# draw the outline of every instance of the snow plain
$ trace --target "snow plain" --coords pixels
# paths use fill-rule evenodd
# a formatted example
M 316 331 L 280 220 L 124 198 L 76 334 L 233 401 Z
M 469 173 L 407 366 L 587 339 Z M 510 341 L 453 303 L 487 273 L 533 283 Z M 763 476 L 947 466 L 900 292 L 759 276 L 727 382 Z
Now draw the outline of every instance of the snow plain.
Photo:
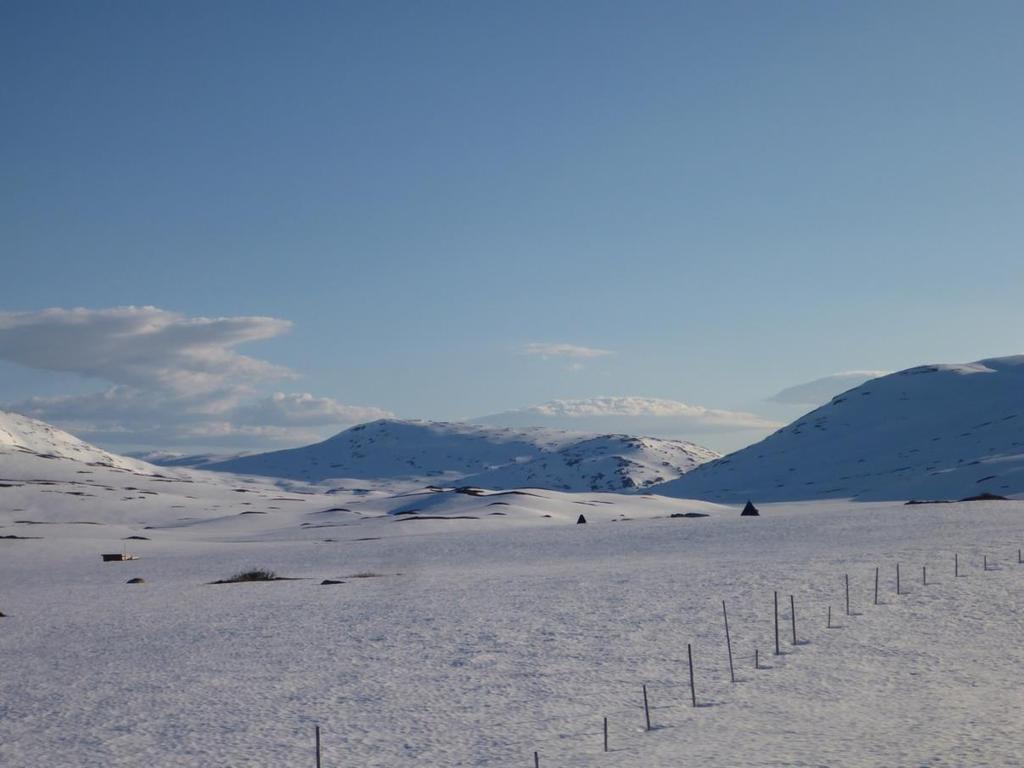
M 324 766 L 531 766 L 537 750 L 541 766 L 1010 766 L 1023 764 L 1024 567 L 1015 561 L 1024 540 L 1024 501 L 911 506 L 837 501 L 765 505 L 759 518 L 739 518 L 739 508 L 653 496 L 536 491 L 482 496 L 428 491 L 399 495 L 252 485 L 230 475 L 195 472 L 162 479 L 63 460 L 5 455 L 5 474 L 38 481 L 0 488 L 0 533 L 40 539 L 0 539 L 0 741 L 0 766 L 313 766 L 313 725 L 322 726 Z M 298 580 L 216 585 L 208 583 L 255 565 Z M 737 682 L 730 683 L 720 601 L 728 604 Z M 778 590 L 782 602 L 781 656 L 773 656 L 772 594 Z M 126 545 L 141 559 L 103 564 L 98 554 Z M 686 644 L 695 652 L 697 708 L 691 707 Z M 788 597 L 794 594 L 799 645 L 790 643 Z M 654 730 L 645 732 L 641 690 L 647 684 Z M 843 575 L 849 573 L 854 616 L 844 616 Z M 881 567 L 881 605 L 872 605 L 875 566 Z M 610 753 L 602 752 L 602 717 L 609 717 Z M 894 595 L 895 563 L 902 563 L 903 596 Z M 762 653 L 763 669 L 753 669 L 754 647 Z M 965 577 L 952 576 L 956 551 Z M 829 604 L 837 628 L 824 628 Z M 709 515 L 672 520 L 672 512 Z

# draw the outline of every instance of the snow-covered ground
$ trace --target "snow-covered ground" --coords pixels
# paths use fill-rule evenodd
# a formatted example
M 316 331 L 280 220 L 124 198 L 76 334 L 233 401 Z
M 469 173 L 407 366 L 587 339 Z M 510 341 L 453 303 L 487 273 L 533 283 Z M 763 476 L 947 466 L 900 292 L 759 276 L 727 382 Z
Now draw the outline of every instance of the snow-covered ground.
M 1024 500 L 906 506 L 900 502 L 826 501 L 761 505 L 762 516 L 740 518 L 739 507 L 639 493 L 569 493 L 537 488 L 491 491 L 470 488 L 317 484 L 157 466 L 109 455 L 47 425 L 17 417 L 0 428 L 0 660 L 0 766 L 312 766 L 314 725 L 323 727 L 324 766 L 531 766 L 535 750 L 542 766 L 1020 766 L 1024 566 L 1016 562 L 1024 540 Z M 251 568 L 267 568 L 292 581 L 211 584 Z M 728 605 L 737 682 L 730 681 L 721 610 Z M 781 655 L 774 656 L 773 605 L 774 591 L 781 595 Z M 690 701 L 687 644 L 694 648 L 697 708 Z M 104 563 L 99 556 L 125 548 L 139 559 Z M 646 732 L 641 691 L 647 685 L 653 729 Z M 789 595 L 796 604 L 798 643 L 792 644 Z M 850 576 L 852 616 L 845 616 L 844 576 Z M 875 567 L 881 568 L 880 605 L 873 605 Z M 895 564 L 901 564 L 903 595 L 894 594 Z M 602 723 L 609 720 L 609 753 L 602 751 Z M 963 577 L 952 574 L 957 553 Z
M 1019 766 L 1024 569 L 1015 562 L 1024 538 L 1024 502 L 996 502 L 923 506 L 834 502 L 762 506 L 761 518 L 739 518 L 737 508 L 640 495 L 423 491 L 393 499 L 380 494 L 281 494 L 276 504 L 221 475 L 222 490 L 198 473 L 189 487 L 213 495 L 181 515 L 177 486 L 142 501 L 46 494 L 22 486 L 0 489 L 0 513 L 0 535 L 41 536 L 30 540 L 0 539 L 0 728 L 0 766 L 312 766 L 313 726 L 323 727 L 324 766 L 527 766 L 538 750 L 541 766 Z M 295 581 L 210 585 L 249 566 L 269 568 Z M 720 601 L 727 600 L 738 683 L 730 684 Z M 772 594 L 781 595 L 783 656 L 773 656 Z M 694 644 L 698 709 L 690 706 L 686 645 Z M 104 564 L 98 555 L 128 544 L 139 560 Z M 52 500 L 15 513 L 7 500 L 33 495 Z M 798 645 L 791 645 L 788 595 L 796 596 Z M 647 684 L 654 730 L 645 733 L 641 685 Z M 843 574 L 850 574 L 854 616 L 844 617 Z M 881 566 L 881 605 L 872 605 L 874 567 Z M 16 523 L 20 519 L 102 522 L 97 525 Z M 602 753 L 601 718 L 609 717 L 610 753 Z M 904 596 L 894 595 L 895 562 L 901 562 Z M 754 647 L 762 653 L 763 669 L 753 669 Z M 954 552 L 966 577 L 953 578 Z M 128 475 L 137 489 L 155 482 Z M 930 584 L 921 586 L 921 565 L 927 565 Z M 824 628 L 829 604 L 836 629 Z M 672 512 L 709 516 L 671 519 Z

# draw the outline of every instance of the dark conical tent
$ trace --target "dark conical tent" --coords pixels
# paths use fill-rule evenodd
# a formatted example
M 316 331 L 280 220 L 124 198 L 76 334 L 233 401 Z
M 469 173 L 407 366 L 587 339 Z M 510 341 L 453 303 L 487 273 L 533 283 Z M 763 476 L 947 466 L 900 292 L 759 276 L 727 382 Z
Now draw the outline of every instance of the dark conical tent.
M 749 499 L 741 513 L 741 516 L 759 516 L 759 511 L 753 504 Z
M 588 522 L 583 514 L 580 514 L 577 520 L 577 524 L 585 524 Z

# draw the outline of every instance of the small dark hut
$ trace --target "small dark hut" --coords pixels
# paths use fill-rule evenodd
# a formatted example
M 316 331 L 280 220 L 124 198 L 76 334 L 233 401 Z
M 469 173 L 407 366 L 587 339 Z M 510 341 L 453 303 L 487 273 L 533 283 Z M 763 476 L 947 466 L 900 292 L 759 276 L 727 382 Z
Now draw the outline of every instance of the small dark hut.
M 577 524 L 585 524 L 588 522 L 583 514 L 580 514 L 577 520 Z
M 759 511 L 753 504 L 749 499 L 741 513 L 741 516 L 759 516 Z

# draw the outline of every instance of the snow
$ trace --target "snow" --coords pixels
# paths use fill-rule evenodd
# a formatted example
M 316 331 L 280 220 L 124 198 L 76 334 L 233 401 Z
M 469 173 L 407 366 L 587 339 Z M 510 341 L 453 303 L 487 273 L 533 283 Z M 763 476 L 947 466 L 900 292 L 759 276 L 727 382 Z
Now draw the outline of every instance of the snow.
M 965 364 L 920 366 L 872 380 L 842 394 L 755 445 L 736 452 L 656 488 L 667 495 L 724 501 L 853 498 L 864 500 L 960 499 L 986 492 L 1004 496 L 1024 496 L 1024 355 Z
M 94 466 L 95 497 L 68 496 L 77 464 L 12 453 L 3 466 L 27 473 L 21 486 L 0 488 L 0 535 L 42 536 L 32 540 L 0 540 L 0 649 L 6 668 L 0 684 L 0 761 L 1 765 L 164 766 L 312 764 L 312 726 L 323 727 L 325 766 L 528 766 L 536 749 L 543 765 L 573 766 L 1010 765 L 1017 759 L 1024 566 L 1016 566 L 1024 501 L 915 506 L 842 502 L 763 504 L 759 518 L 739 518 L 739 508 L 640 494 L 423 490 L 405 494 L 289 492 L 224 474 L 193 472 L 172 482 Z M 300 580 L 245 584 L 209 584 L 253 566 Z M 772 591 L 783 597 L 783 656 L 772 657 Z M 739 682 L 730 685 L 720 613 L 726 599 Z M 690 708 L 685 644 L 694 646 L 699 708 Z M 126 545 L 140 560 L 103 564 L 98 554 Z M 842 616 L 842 574 L 851 575 L 855 616 Z M 644 733 L 640 685 L 648 685 L 655 731 Z M 789 645 L 788 600 L 795 595 L 800 645 Z M 882 566 L 882 606 L 871 605 L 874 566 Z M 892 593 L 895 562 L 904 564 L 904 596 Z M 601 717 L 610 720 L 611 754 L 601 753 Z M 966 578 L 952 578 L 952 553 L 959 552 Z M 752 670 L 753 648 L 760 648 L 766 669 Z M 916 580 L 921 564 L 929 565 L 929 587 Z M 823 627 L 829 603 L 838 629 Z M 708 517 L 671 519 L 668 514 L 690 512 Z M 124 485 L 159 494 L 122 493 Z
M 578 491 L 588 490 L 627 491 L 644 488 L 673 479 L 718 456 L 714 451 L 688 442 L 616 435 L 604 435 L 580 440 L 557 451 L 547 452 L 528 462 L 513 463 L 466 478 L 465 483 L 492 488 L 514 488 L 527 486 Z
M 243 457 L 223 462 L 202 465 L 206 469 L 315 482 L 342 479 L 360 479 L 385 483 L 397 480 L 456 482 L 494 488 L 506 488 L 530 485 L 562 490 L 620 491 L 636 489 L 673 479 L 701 463 L 717 457 L 718 453 L 686 441 L 637 438 L 624 435 L 592 435 L 539 428 L 501 428 L 460 423 L 381 420 L 350 428 L 321 443 L 305 447 Z
M 74 460 L 86 463 L 107 465 L 134 472 L 148 472 L 151 468 L 145 463 L 104 451 L 46 423 L 16 413 L 0 410 L 0 450 L 14 450 L 29 453 Z
M 740 506 L 643 493 L 563 492 L 539 487 L 492 490 L 438 482 L 434 487 L 346 487 L 178 468 L 172 471 L 110 455 L 36 422 L 7 418 L 0 458 L 0 580 L 0 766 L 15 768 L 37 765 L 115 766 L 312 765 L 313 726 L 322 727 L 325 766 L 494 768 L 530 764 L 537 750 L 542 766 L 674 768 L 678 766 L 1005 766 L 1019 764 L 1024 568 L 1016 559 L 1024 541 L 1024 500 L 917 505 L 841 500 L 762 503 L 760 517 L 740 518 Z M 979 382 L 1009 369 L 999 361 L 936 372 Z M 211 584 L 250 568 L 268 568 L 293 581 Z M 721 615 L 727 602 L 737 682 L 731 684 Z M 772 595 L 780 593 L 782 655 L 773 655 Z M 693 645 L 698 708 L 691 707 L 686 645 Z M 99 555 L 124 547 L 140 559 L 104 564 Z M 648 689 L 654 730 L 644 731 L 642 686 Z M 791 644 L 789 596 L 795 596 L 798 644 Z M 844 576 L 851 581 L 852 615 L 844 615 Z M 601 751 L 601 724 L 608 717 L 611 752 Z M 872 604 L 875 567 L 881 568 L 880 605 Z M 902 566 L 902 595 L 893 589 L 896 563 Z M 573 448 L 551 440 L 550 453 Z M 956 553 L 963 577 L 952 575 Z M 834 629 L 824 626 L 831 605 Z

